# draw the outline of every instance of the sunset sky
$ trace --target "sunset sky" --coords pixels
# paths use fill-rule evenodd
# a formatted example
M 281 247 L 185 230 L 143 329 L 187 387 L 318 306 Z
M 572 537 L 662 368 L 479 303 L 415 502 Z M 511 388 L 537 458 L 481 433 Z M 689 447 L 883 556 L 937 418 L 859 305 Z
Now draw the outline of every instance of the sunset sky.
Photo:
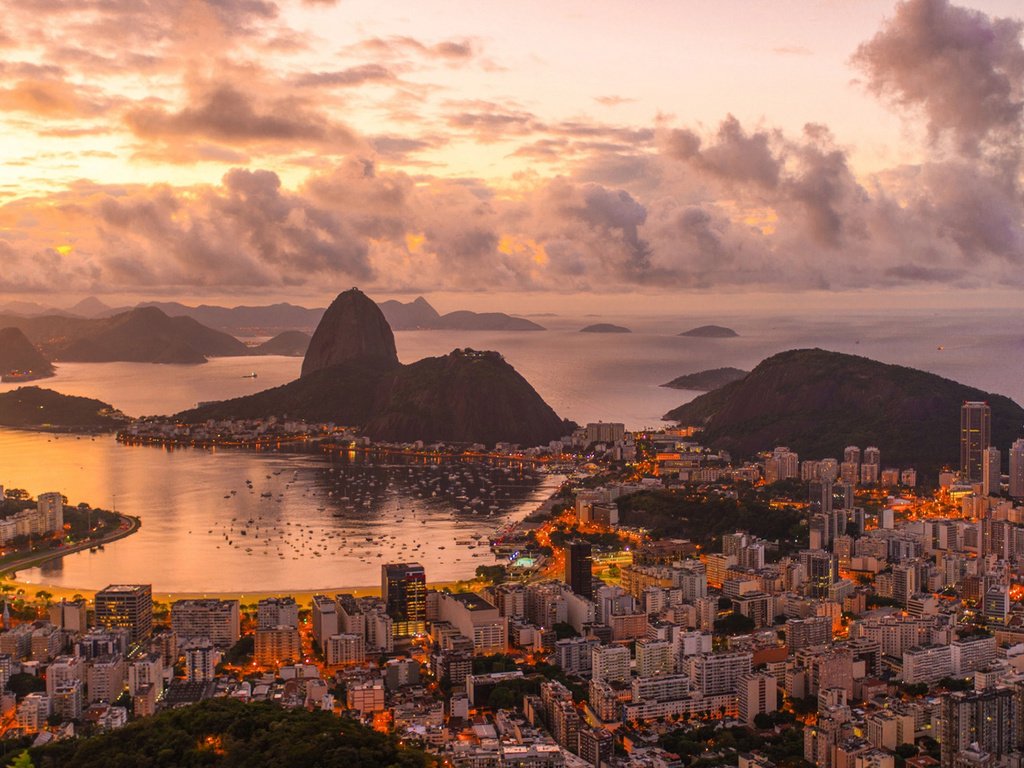
M 889 290 L 927 293 L 1024 288 L 1024 229 L 1021 184 L 1024 54 L 1020 0 L 978 2 L 841 0 L 456 1 L 84 0 L 7 0 L 0 22 L 0 300 L 71 296 L 317 302 L 355 284 L 381 295 L 466 291 L 560 295 Z

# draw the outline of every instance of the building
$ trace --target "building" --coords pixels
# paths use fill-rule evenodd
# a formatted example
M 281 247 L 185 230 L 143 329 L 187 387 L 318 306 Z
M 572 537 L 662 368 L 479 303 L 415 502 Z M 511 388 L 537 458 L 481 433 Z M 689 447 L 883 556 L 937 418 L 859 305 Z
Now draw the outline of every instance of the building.
M 1015 499 L 1019 499 L 1024 498 L 1024 438 L 1015 441 L 1012 445 L 1009 452 L 1009 495 Z
M 193 639 L 183 646 L 186 678 L 188 682 L 208 682 L 214 680 L 216 676 L 216 668 L 222 657 L 221 653 L 209 639 Z
M 948 645 L 928 644 L 909 648 L 903 652 L 903 681 L 909 684 L 924 683 L 933 683 L 952 674 L 952 648 Z
M 636 644 L 636 670 L 639 677 L 646 678 L 673 674 L 675 667 L 672 641 L 664 640 L 638 640 Z
M 785 633 L 787 648 L 791 654 L 802 648 L 830 644 L 832 640 L 832 618 L 827 616 L 817 616 L 804 619 L 790 619 L 785 622 Z
M 752 656 L 751 652 L 732 652 L 692 656 L 687 659 L 687 669 L 691 683 L 706 697 L 735 693 L 737 681 L 741 676 L 751 672 Z
M 598 443 L 614 444 L 625 440 L 625 425 L 621 423 L 610 423 L 598 422 L 596 423 L 588 423 L 585 428 L 586 432 L 586 441 L 587 445 Z
M 82 715 L 85 697 L 83 681 L 77 679 L 66 682 L 55 688 L 53 693 L 49 694 L 53 714 L 59 715 L 64 723 L 80 719 Z
M 260 600 L 257 607 L 257 629 L 272 629 L 278 627 L 288 627 L 297 628 L 299 623 L 298 618 L 299 608 L 293 597 L 273 597 Z
M 131 696 L 136 696 L 141 688 L 148 685 L 152 685 L 156 694 L 163 691 L 165 668 L 163 656 L 159 653 L 154 652 L 132 659 L 128 666 L 127 673 L 128 691 Z
M 46 727 L 48 718 L 51 713 L 51 702 L 50 697 L 42 693 L 36 692 L 27 694 L 17 707 L 16 716 L 18 727 L 28 733 L 37 733 Z
M 567 673 L 589 677 L 592 670 L 593 649 L 600 646 L 600 641 L 593 637 L 575 637 L 558 640 L 555 644 L 555 663 Z
M 53 696 L 58 688 L 73 682 L 84 680 L 85 668 L 81 658 L 74 656 L 59 656 L 47 667 L 46 676 L 46 690 L 48 695 Z
M 592 576 L 592 547 L 588 542 L 578 541 L 568 542 L 565 548 L 565 581 L 569 586 L 572 592 L 587 599 L 593 599 Z
M 312 603 L 312 614 L 313 636 L 316 642 L 320 645 L 321 649 L 325 648 L 327 639 L 340 633 L 341 629 L 337 602 L 332 598 L 322 595 L 314 595 Z
M 942 701 L 941 768 L 954 768 L 961 753 L 975 744 L 998 759 L 1014 751 L 1019 740 L 1018 706 L 1013 689 L 1006 687 L 997 687 L 981 691 L 959 692 L 948 694 Z
M 294 627 L 281 626 L 268 629 L 256 629 L 255 640 L 254 660 L 259 666 L 276 667 L 286 662 L 297 661 L 301 658 L 301 640 L 298 630 Z
M 107 655 L 93 659 L 89 665 L 86 674 L 86 683 L 89 702 L 114 702 L 126 688 L 126 665 L 123 657 L 119 655 Z
M 342 667 L 362 664 L 365 660 L 365 643 L 362 635 L 342 633 L 328 637 L 323 647 L 325 656 L 325 662 L 328 667 Z
M 778 699 L 777 681 L 774 676 L 762 673 L 748 673 L 737 678 L 737 701 L 740 720 L 750 726 L 758 714 L 766 714 L 776 711 Z
M 624 646 L 607 645 L 594 647 L 592 651 L 591 669 L 592 679 L 600 681 L 606 681 L 627 682 L 630 678 L 630 650 Z
M 965 401 L 961 408 L 960 443 L 960 471 L 963 478 L 968 481 L 981 482 L 983 478 L 983 452 L 991 443 L 991 408 L 987 402 Z
M 799 562 L 803 566 L 806 577 L 805 588 L 809 596 L 821 599 L 826 599 L 833 584 L 839 580 L 838 565 L 838 560 L 835 554 L 821 549 L 812 549 L 799 552 Z
M 130 635 L 130 641 L 133 643 L 148 639 L 152 633 L 152 586 L 148 585 L 111 585 L 96 593 L 94 603 L 96 624 L 107 628 L 128 628 Z
M 50 622 L 59 628 L 66 631 L 76 633 L 84 632 L 88 628 L 86 599 L 82 598 L 70 601 L 62 598 L 59 603 L 53 603 L 48 608 Z
M 395 638 L 406 638 L 425 633 L 426 629 L 426 581 L 424 568 L 419 563 L 395 563 L 382 565 L 382 599 L 393 622 L 393 634 Z
M 171 607 L 171 624 L 180 647 L 195 639 L 209 639 L 217 648 L 226 649 L 234 645 L 240 638 L 240 625 L 239 600 L 199 599 L 175 601 Z
M 451 624 L 464 636 L 472 640 L 474 655 L 484 655 L 507 652 L 508 648 L 508 619 L 500 615 L 498 608 L 474 593 L 461 593 L 455 594 L 441 593 L 439 601 L 440 620 Z

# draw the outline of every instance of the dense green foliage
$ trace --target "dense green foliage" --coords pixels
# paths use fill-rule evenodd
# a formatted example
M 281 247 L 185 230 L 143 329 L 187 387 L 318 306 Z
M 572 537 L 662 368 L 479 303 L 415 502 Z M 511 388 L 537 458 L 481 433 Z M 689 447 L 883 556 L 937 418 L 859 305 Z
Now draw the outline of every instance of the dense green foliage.
M 38 427 L 42 426 L 73 429 L 115 429 L 125 421 L 125 417 L 110 405 L 95 399 L 64 395 L 51 390 L 32 386 L 0 393 L 0 426 L 19 427 Z
M 136 722 L 114 732 L 86 739 L 56 742 L 30 751 L 34 764 L 39 768 L 185 768 L 196 766 L 223 768 L 265 766 L 304 768 L 418 768 L 431 764 L 424 754 L 400 747 L 394 739 L 370 730 L 359 724 L 323 711 L 286 710 L 269 703 L 243 703 L 226 699 L 212 699 L 193 706 L 168 711 Z
M 777 765 L 792 768 L 803 768 L 808 765 L 803 759 L 803 734 L 799 727 L 784 728 L 780 733 L 759 734 L 748 728 L 740 726 L 720 728 L 712 724 L 684 726 L 661 736 L 660 745 L 667 750 L 680 756 L 683 765 L 694 767 L 705 765 L 737 764 L 738 754 L 757 750 L 763 753 Z
M 738 459 L 784 444 L 806 458 L 842 456 L 845 445 L 874 445 L 880 449 L 883 463 L 888 466 L 914 466 L 932 481 L 940 467 L 958 463 L 960 405 L 966 400 L 985 400 L 992 407 L 992 445 L 1007 446 L 1016 438 L 1024 416 L 1024 408 L 1005 396 L 990 394 L 923 371 L 878 362 L 866 358 L 814 349 L 782 352 L 761 362 L 747 377 L 702 396 L 668 413 L 665 418 L 705 427 L 702 440 L 712 446 L 729 450 Z
M 737 499 L 719 495 L 709 495 L 696 488 L 678 491 L 659 490 L 642 492 L 620 498 L 618 502 L 621 524 L 646 528 L 661 537 L 684 537 L 696 542 L 706 549 L 719 543 L 723 534 L 739 530 L 744 530 L 761 537 L 782 542 L 803 536 L 800 527 L 805 514 L 799 509 L 785 507 L 776 509 L 771 507 L 766 496 L 752 489 L 741 490 Z

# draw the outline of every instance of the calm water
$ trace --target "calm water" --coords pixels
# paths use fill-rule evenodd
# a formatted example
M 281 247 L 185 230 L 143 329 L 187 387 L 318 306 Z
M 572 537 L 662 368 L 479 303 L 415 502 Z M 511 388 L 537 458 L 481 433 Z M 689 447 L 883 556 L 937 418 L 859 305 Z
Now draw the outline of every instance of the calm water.
M 380 563 L 407 557 L 424 563 L 431 581 L 462 577 L 492 559 L 468 535 L 489 532 L 535 508 L 554 480 L 488 478 L 495 486 L 510 485 L 508 496 L 497 496 L 494 515 L 466 512 L 452 494 L 423 495 L 424 485 L 438 477 L 428 468 L 334 466 L 324 457 L 232 452 L 173 451 L 117 445 L 111 438 L 82 439 L 0 430 L 0 483 L 37 493 L 58 488 L 72 499 L 116 508 L 143 517 L 142 531 L 97 553 L 82 553 L 22 575 L 46 583 L 95 588 L 114 581 L 151 581 L 158 590 L 191 592 L 306 589 L 378 583 Z M 834 315 L 731 313 L 728 318 L 707 316 L 641 317 L 535 318 L 550 330 L 532 333 L 448 332 L 400 332 L 395 335 L 403 363 L 467 346 L 501 351 L 560 415 L 578 421 L 622 421 L 634 428 L 659 424 L 661 414 L 697 395 L 657 386 L 677 375 L 727 365 L 748 369 L 767 356 L 786 349 L 815 346 L 916 367 L 1024 401 L 1024 310 L 862 313 L 844 305 Z M 98 397 L 133 415 L 171 413 L 205 401 L 242 395 L 287 382 L 298 375 L 300 360 L 293 357 L 222 358 L 201 366 L 164 366 L 140 364 L 60 364 L 58 376 L 41 383 L 63 393 Z M 729 325 L 742 335 L 735 339 L 693 339 L 674 335 L 704 322 Z M 632 327 L 630 335 L 580 334 L 577 328 L 602 320 Z M 244 538 L 239 529 L 252 520 Z M 255 370 L 259 379 L 241 378 Z

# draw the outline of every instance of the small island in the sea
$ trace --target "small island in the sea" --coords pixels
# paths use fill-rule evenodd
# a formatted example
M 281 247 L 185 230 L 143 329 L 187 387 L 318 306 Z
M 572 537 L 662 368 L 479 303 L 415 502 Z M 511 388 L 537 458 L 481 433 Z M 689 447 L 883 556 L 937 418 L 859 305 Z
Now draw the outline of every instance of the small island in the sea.
M 716 325 L 705 325 L 690 329 L 679 334 L 679 336 L 705 338 L 729 338 L 738 337 L 739 335 L 736 331 L 730 328 Z
M 660 386 L 668 388 L 696 391 L 711 391 L 741 379 L 750 372 L 733 367 L 721 367 L 682 375 Z
M 586 333 L 632 333 L 631 329 L 622 326 L 606 323 L 597 323 L 581 328 L 579 332 Z

